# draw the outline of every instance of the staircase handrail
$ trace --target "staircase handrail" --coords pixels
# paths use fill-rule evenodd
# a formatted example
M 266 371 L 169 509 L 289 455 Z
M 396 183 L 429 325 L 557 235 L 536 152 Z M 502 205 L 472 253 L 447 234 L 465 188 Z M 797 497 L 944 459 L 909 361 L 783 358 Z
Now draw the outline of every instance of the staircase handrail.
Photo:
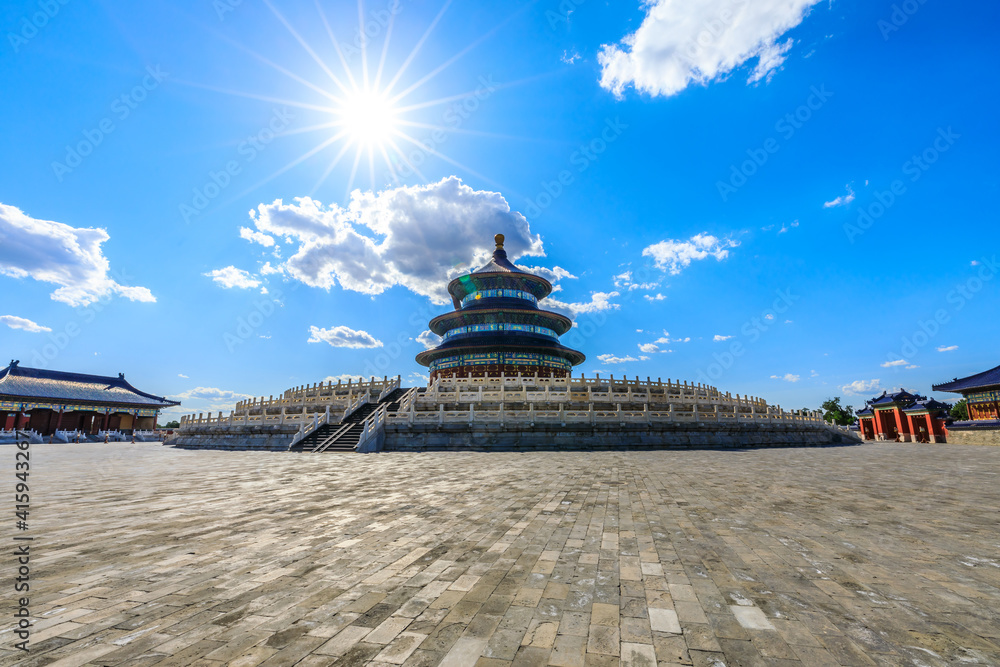
M 348 406 L 345 410 L 340 421 L 344 422 L 347 418 L 364 405 L 368 403 L 370 398 L 370 393 L 365 392 L 356 397 Z
M 319 419 L 318 413 L 314 413 L 313 423 L 307 426 L 305 423 L 300 424 L 299 430 L 293 438 L 290 447 L 293 447 L 307 437 L 320 428 L 330 423 L 330 412 L 328 408 L 322 419 Z
M 400 387 L 401 383 L 401 376 L 398 375 L 388 382 L 380 393 L 377 402 L 380 403 L 387 396 Z
M 378 432 L 384 428 L 388 405 L 381 405 L 365 420 L 362 432 L 356 445 L 356 451 L 362 451 L 362 448 L 377 436 Z

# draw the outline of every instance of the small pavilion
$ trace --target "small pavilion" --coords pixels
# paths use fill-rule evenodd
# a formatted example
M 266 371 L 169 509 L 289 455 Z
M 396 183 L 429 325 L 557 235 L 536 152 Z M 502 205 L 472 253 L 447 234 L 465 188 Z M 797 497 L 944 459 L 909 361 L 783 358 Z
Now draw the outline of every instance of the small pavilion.
M 137 430 L 151 430 L 155 428 L 157 416 L 162 409 L 180 405 L 180 403 L 140 391 L 127 382 L 122 374 L 112 377 L 21 367 L 18 361 L 12 360 L 10 365 L 0 371 L 0 430 L 32 430 L 43 436 L 49 436 L 58 431 L 80 431 L 85 434 L 95 434 L 101 431 L 119 431 L 127 433 Z
M 901 388 L 900 391 L 890 394 L 884 391 L 882 395 L 866 402 L 866 407 L 858 412 L 860 431 L 865 440 L 881 440 L 911 442 L 945 442 L 947 437 L 946 421 L 948 416 L 949 406 L 936 400 L 910 393 Z

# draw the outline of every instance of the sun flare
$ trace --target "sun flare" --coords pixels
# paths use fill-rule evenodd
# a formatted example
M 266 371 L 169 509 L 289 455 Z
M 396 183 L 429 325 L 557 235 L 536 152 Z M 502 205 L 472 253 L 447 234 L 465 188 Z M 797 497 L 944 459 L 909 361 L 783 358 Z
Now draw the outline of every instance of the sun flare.
M 363 146 L 379 148 L 385 145 L 397 129 L 397 110 L 388 96 L 372 91 L 358 91 L 347 97 L 336 113 L 340 129 L 345 132 L 346 136 Z

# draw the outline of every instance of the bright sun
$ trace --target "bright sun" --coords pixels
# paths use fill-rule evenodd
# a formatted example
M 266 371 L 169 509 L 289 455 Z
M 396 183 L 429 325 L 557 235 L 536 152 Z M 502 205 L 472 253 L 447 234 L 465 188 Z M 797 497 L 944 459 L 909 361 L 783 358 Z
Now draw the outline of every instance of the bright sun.
M 359 144 L 370 147 L 382 147 L 396 131 L 396 118 L 397 110 L 393 107 L 392 100 L 386 96 L 370 91 L 358 91 L 347 97 L 337 112 L 340 128 L 349 137 Z

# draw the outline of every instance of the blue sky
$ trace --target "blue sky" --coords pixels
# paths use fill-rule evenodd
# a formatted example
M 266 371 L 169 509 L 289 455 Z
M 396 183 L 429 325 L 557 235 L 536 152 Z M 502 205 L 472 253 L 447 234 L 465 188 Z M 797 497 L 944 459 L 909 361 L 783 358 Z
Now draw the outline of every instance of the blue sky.
M 485 262 L 497 231 L 520 266 L 535 267 L 558 286 L 550 306 L 577 318 L 566 342 L 589 356 L 578 372 L 707 381 L 725 391 L 758 395 L 786 407 L 814 407 L 831 395 L 855 405 L 889 387 L 929 393 L 931 384 L 995 367 L 998 334 L 995 202 L 998 192 L 996 3 L 705 0 L 699 3 L 574 1 L 461 3 L 385 0 L 364 3 L 212 0 L 143 3 L 37 0 L 6 2 L 1 10 L 0 217 L 0 351 L 27 366 L 126 376 L 141 389 L 180 398 L 183 412 L 227 409 L 241 396 L 276 394 L 293 385 L 349 375 L 401 374 L 410 385 L 425 381 L 413 358 L 428 341 L 426 320 L 449 309 L 442 296 L 447 279 Z

